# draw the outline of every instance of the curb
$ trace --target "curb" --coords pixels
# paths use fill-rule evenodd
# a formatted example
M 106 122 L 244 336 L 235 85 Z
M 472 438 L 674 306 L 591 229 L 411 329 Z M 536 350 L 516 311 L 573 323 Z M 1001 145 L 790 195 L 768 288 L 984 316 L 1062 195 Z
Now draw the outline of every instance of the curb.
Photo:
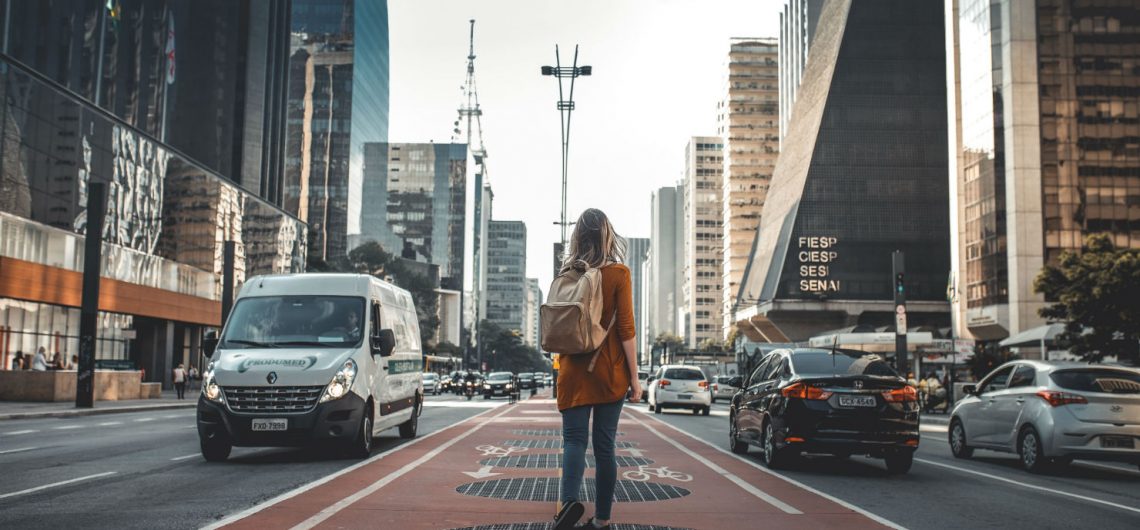
M 10 413 L 0 413 L 0 421 L 7 420 L 52 418 L 75 417 L 108 414 L 152 411 L 189 408 L 197 407 L 197 400 L 191 403 L 163 404 L 118 407 L 108 408 L 74 409 L 38 412 Z

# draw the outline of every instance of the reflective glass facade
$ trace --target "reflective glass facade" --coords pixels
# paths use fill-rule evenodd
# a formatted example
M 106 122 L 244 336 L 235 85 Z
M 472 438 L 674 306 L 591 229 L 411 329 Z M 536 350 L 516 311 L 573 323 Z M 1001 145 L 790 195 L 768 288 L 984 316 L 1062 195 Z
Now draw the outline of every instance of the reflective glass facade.
M 492 220 L 489 224 L 486 303 L 486 319 L 504 329 L 525 332 L 526 294 L 526 225 L 520 221 L 500 221 Z

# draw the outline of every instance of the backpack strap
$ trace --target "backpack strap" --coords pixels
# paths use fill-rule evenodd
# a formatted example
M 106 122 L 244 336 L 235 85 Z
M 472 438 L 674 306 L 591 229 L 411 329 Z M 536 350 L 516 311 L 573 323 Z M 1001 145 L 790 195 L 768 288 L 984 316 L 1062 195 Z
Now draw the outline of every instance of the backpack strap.
M 610 323 L 607 328 L 604 341 L 594 352 L 591 357 L 591 360 L 588 366 L 588 373 L 592 373 L 595 367 L 596 361 L 601 349 L 605 344 L 609 337 L 609 335 L 616 322 L 618 310 L 616 297 L 615 296 L 614 305 L 614 311 Z

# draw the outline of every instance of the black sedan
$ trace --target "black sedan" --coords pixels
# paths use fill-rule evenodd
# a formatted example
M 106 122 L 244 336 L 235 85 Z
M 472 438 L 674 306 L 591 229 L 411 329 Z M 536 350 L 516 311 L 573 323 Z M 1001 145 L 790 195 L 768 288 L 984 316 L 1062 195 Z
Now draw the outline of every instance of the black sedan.
M 861 454 L 884 459 L 889 473 L 904 473 L 908 471 L 919 443 L 919 411 L 915 387 L 909 386 L 880 356 L 859 351 L 796 348 L 777 350 L 768 355 L 746 380 L 730 381 L 732 385 L 743 389 L 733 397 L 730 413 L 730 448 L 735 453 L 744 455 L 752 444 L 761 447 L 764 462 L 768 467 L 777 468 L 786 465 L 803 453 L 822 453 L 844 457 Z
M 492 372 L 485 379 L 482 386 L 482 392 L 485 399 L 490 399 L 497 396 L 507 396 L 514 391 L 514 375 L 510 372 Z
M 518 374 L 518 380 L 519 388 L 523 390 L 532 389 L 536 388 L 535 378 L 533 373 L 528 373 L 524 372 Z

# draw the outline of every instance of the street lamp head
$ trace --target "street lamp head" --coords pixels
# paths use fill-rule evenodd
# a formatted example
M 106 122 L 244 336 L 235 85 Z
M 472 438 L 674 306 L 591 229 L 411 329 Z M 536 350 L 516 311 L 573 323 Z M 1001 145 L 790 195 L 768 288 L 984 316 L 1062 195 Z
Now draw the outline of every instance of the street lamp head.
M 541 74 L 544 76 L 551 76 L 555 74 L 555 70 L 554 67 L 548 66 L 542 66 L 541 69 Z
M 580 67 L 579 68 L 579 74 L 583 76 L 588 76 L 592 75 L 592 66 L 582 66 Z

